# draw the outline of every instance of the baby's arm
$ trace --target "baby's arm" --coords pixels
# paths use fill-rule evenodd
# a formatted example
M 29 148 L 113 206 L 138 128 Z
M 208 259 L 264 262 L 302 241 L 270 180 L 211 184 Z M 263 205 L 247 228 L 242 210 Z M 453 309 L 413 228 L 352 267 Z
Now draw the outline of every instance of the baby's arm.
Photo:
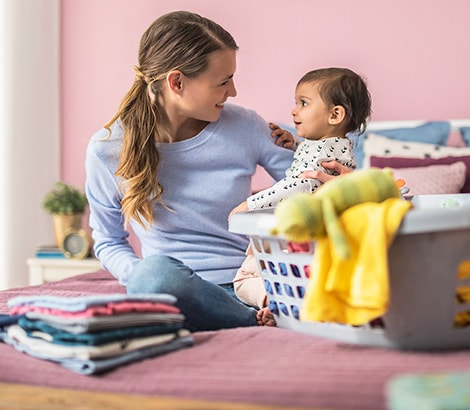
M 332 179 L 336 178 L 336 175 L 331 175 L 319 170 L 308 170 L 310 171 L 305 171 L 299 175 L 299 178 L 311 178 L 316 179 L 324 183 Z M 342 164 L 337 161 L 333 160 L 334 161 L 325 161 L 321 163 L 323 167 L 335 172 L 340 175 L 343 175 L 354 171 L 353 169 Z
M 251 196 L 247 200 L 247 206 L 249 210 L 253 210 L 267 208 L 273 208 L 278 205 L 279 202 L 296 193 L 306 192 L 310 193 L 320 186 L 320 182 L 310 179 L 303 179 L 295 177 L 285 177 L 272 186 Z
M 233 215 L 238 212 L 268 208 L 273 208 L 282 200 L 296 192 L 307 192 L 310 190 L 309 185 L 296 178 L 288 178 L 286 177 L 272 186 L 256 193 L 252 195 L 245 201 L 240 204 L 231 211 L 228 218 L 229 221 Z
M 238 298 L 247 305 L 259 308 L 266 306 L 267 302 L 267 296 L 262 277 L 260 276 L 254 255 L 250 254 L 246 258 L 233 280 L 233 284 L 235 293 Z

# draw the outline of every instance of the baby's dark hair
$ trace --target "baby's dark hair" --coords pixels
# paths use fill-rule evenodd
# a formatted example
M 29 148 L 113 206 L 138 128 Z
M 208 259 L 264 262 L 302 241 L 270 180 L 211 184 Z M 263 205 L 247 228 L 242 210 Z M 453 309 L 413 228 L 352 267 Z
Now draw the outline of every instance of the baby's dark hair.
M 319 82 L 319 93 L 324 102 L 330 107 L 338 105 L 344 107 L 346 113 L 345 132 L 359 132 L 361 135 L 365 130 L 371 114 L 371 97 L 364 79 L 359 75 L 349 69 L 332 67 L 319 69 L 308 72 L 298 82 L 297 87 L 304 83 Z

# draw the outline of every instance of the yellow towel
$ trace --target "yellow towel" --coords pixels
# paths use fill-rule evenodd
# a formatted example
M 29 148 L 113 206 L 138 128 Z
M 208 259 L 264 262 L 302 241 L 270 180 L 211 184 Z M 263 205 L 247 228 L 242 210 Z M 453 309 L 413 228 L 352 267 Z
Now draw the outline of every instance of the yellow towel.
M 388 249 L 404 216 L 411 206 L 411 202 L 396 198 L 389 198 L 382 202 L 367 202 L 356 205 L 344 211 L 340 217 L 340 221 L 351 248 L 351 253 L 349 259 L 341 259 L 334 249 L 333 245 L 328 237 L 318 239 L 313 257 L 309 283 L 300 313 L 301 320 L 332 322 L 355 325 L 361 325 L 384 314 L 387 310 L 389 298 L 388 265 Z

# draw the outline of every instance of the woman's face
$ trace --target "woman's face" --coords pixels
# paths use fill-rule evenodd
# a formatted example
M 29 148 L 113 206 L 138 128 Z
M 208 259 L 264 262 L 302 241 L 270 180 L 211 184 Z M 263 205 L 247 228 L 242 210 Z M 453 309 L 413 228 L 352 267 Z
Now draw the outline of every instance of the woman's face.
M 235 97 L 237 94 L 233 78 L 236 68 L 236 51 L 229 49 L 214 51 L 209 57 L 208 62 L 208 68 L 201 74 L 197 77 L 193 78 L 184 77 L 184 87 L 181 100 L 180 110 L 189 118 L 193 118 L 200 121 L 214 122 L 218 120 L 225 103 L 229 97 Z

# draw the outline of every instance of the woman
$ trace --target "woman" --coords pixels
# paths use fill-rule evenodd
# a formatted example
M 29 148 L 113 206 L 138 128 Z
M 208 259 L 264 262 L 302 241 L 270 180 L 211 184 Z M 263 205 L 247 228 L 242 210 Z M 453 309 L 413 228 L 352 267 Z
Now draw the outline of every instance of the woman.
M 160 16 L 144 33 L 141 40 L 135 80 L 114 117 L 92 137 L 88 147 L 86 161 L 87 176 L 86 191 L 90 208 L 90 225 L 93 230 L 94 249 L 103 266 L 127 288 L 127 293 L 169 293 L 178 297 L 177 305 L 185 316 L 189 330 L 205 330 L 256 325 L 256 310 L 241 303 L 233 294 L 232 278 L 244 260 L 248 239 L 227 231 L 227 219 L 230 211 L 250 194 L 251 178 L 260 164 L 276 181 L 282 178 L 293 157 L 293 151 L 273 144 L 273 137 L 281 144 L 291 146 L 292 136 L 275 125 L 271 128 L 254 112 L 225 102 L 236 95 L 234 80 L 237 44 L 229 33 L 213 21 L 190 12 L 179 11 Z M 128 225 L 133 229 L 141 245 L 142 259 L 137 256 L 128 241 Z

